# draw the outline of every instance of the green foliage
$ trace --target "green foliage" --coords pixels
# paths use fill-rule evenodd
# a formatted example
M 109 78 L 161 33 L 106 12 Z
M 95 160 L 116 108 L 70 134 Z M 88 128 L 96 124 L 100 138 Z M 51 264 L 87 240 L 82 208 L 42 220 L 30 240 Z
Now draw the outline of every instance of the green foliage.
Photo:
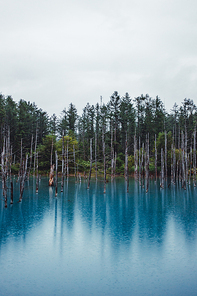
M 19 167 L 20 167 L 19 163 L 15 164 L 12 164 L 11 166 L 11 170 L 12 174 L 17 175 L 19 171 Z
M 197 123 L 197 109 L 193 100 L 185 98 L 180 107 L 175 103 L 169 115 L 165 110 L 163 104 L 158 96 L 154 99 L 147 94 L 139 96 L 132 100 L 127 92 L 122 98 L 117 91 L 114 91 L 107 103 L 103 104 L 102 100 L 94 106 L 87 103 L 83 110 L 82 116 L 78 116 L 76 107 L 71 103 L 68 108 L 63 110 L 60 119 L 54 114 L 49 118 L 48 114 L 34 104 L 21 99 L 17 104 L 11 96 L 0 95 L 0 150 L 2 151 L 4 139 L 10 132 L 10 137 L 13 155 L 18 163 L 20 160 L 20 147 L 22 138 L 23 150 L 23 155 L 30 153 L 32 134 L 33 136 L 33 151 L 35 148 L 35 141 L 37 133 L 37 149 L 39 152 L 39 170 L 48 172 L 50 168 L 51 150 L 52 140 L 53 138 L 53 164 L 55 161 L 55 149 L 58 153 L 59 161 L 61 161 L 62 155 L 62 136 L 64 131 L 64 145 L 66 148 L 68 142 L 69 166 L 73 171 L 73 146 L 74 144 L 76 161 L 79 165 L 79 170 L 89 171 L 90 147 L 90 140 L 92 140 L 93 163 L 95 155 L 95 149 L 100 172 L 103 170 L 103 139 L 105 143 L 106 165 L 109 173 L 111 173 L 111 154 L 117 155 L 116 168 L 116 172 L 120 174 L 124 174 L 125 152 L 125 143 L 127 138 L 127 143 L 129 158 L 129 172 L 133 172 L 134 162 L 133 154 L 134 146 L 133 144 L 135 132 L 138 140 L 140 136 L 141 145 L 145 142 L 147 134 L 149 134 L 150 146 L 150 172 L 154 171 L 154 145 L 155 133 L 157 138 L 158 164 L 159 168 L 161 160 L 161 148 L 165 149 L 165 135 L 164 130 L 167 130 L 167 151 L 168 171 L 170 171 L 171 157 L 171 144 L 173 143 L 176 148 L 176 159 L 178 160 L 179 154 L 178 147 L 180 147 L 180 131 L 187 132 L 188 151 L 193 142 L 193 135 L 194 129 Z M 17 171 L 17 167 L 13 167 L 13 171 Z

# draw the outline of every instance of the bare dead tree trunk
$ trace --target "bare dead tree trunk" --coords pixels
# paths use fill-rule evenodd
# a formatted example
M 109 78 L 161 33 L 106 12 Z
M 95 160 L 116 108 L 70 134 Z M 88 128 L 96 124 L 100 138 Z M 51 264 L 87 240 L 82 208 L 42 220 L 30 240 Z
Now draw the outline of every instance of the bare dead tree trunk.
M 22 200 L 23 193 L 24 189 L 24 185 L 27 173 L 27 166 L 28 158 L 28 154 L 26 155 L 25 168 L 23 172 L 22 176 L 21 180 L 22 178 L 20 189 L 20 193 L 19 202 L 23 201 Z
M 61 192 L 63 192 L 64 177 L 64 131 L 63 131 L 62 146 L 62 169 L 61 184 Z
M 145 177 L 145 167 L 144 169 L 145 163 L 145 154 L 146 156 L 144 149 L 144 142 L 142 145 L 142 166 L 143 170 L 142 175 L 142 186 L 144 189 L 145 179 L 144 181 Z
M 127 140 L 127 136 L 126 136 L 125 151 L 125 160 L 126 174 L 127 188 L 127 192 L 129 192 L 129 183 L 128 168 L 128 155 Z
M 173 144 L 171 144 L 171 183 L 175 183 L 173 181 Z
M 195 126 L 194 135 L 194 141 L 193 156 L 193 164 L 194 162 L 193 167 L 193 173 L 194 183 L 194 187 L 196 187 L 196 128 Z
M 34 170 L 33 174 L 35 177 L 35 173 L 36 161 L 36 157 L 37 143 L 37 125 L 36 127 L 36 131 L 35 144 L 34 157 Z
M 135 168 L 135 172 L 134 175 L 136 180 L 137 178 L 138 170 L 137 165 L 138 161 L 137 157 L 138 159 L 137 152 L 137 145 L 136 134 L 135 132 L 134 141 L 134 160 Z
M 155 135 L 155 183 L 157 180 L 157 151 L 156 138 L 156 133 Z
M 102 132 L 102 136 L 103 148 L 103 152 L 104 166 L 104 195 L 106 192 L 106 167 L 105 152 L 105 146 L 104 131 L 104 127 L 103 125 Z
M 39 179 L 38 166 L 38 151 L 37 154 L 37 169 L 36 167 L 37 172 L 36 185 L 36 193 L 38 193 L 38 189 Z
M 5 208 L 7 208 L 7 191 L 6 176 L 5 160 L 5 137 L 4 139 L 3 150 L 1 156 L 1 163 L 2 179 L 2 183 L 3 193 L 5 205 Z
M 176 159 L 175 150 L 175 146 L 173 146 L 173 183 L 175 184 L 176 179 L 175 175 L 176 171 Z
M 95 167 L 96 179 L 97 181 L 97 134 L 95 131 Z
M 11 180 L 11 202 L 9 203 L 13 204 L 13 182 Z
M 53 186 L 54 184 L 54 165 L 51 165 L 50 169 L 49 180 L 49 186 Z
M 31 142 L 30 155 L 30 162 L 28 174 L 28 181 L 30 176 L 31 171 L 32 161 L 33 146 L 33 135 L 32 133 Z
M 139 135 L 139 185 L 141 185 L 141 140 Z
M 67 179 L 69 176 L 69 164 L 68 151 L 68 141 L 67 143 Z
M 161 173 L 160 186 L 163 190 L 164 187 L 164 161 L 163 148 L 161 148 Z
M 165 178 L 167 181 L 167 134 L 165 130 Z
M 187 151 L 187 130 L 185 125 L 185 169 L 186 179 L 186 183 L 188 183 L 188 163 L 187 154 L 188 156 Z
M 184 145 L 185 147 L 184 142 L 184 135 L 182 131 L 182 186 L 185 190 L 186 189 L 186 185 L 185 174 L 185 152 Z
M 114 176 L 115 178 L 116 170 L 116 163 L 117 157 L 117 153 L 115 152 L 114 166 Z M 114 151 L 113 152 L 114 154 Z
M 76 167 L 75 154 L 75 145 L 73 145 L 73 152 L 74 164 L 74 168 L 75 178 L 76 183 L 77 181 L 76 171 Z
M 90 169 L 89 173 L 88 184 L 87 189 L 89 189 L 91 177 L 92 163 L 92 137 L 90 140 Z
M 55 151 L 56 165 L 56 185 L 55 196 L 57 196 L 58 181 L 58 158 L 57 151 Z
M 149 133 L 147 137 L 146 135 L 146 192 L 148 192 L 149 188 Z
M 111 179 L 113 179 L 113 175 L 114 171 L 113 169 L 114 165 L 113 150 L 113 132 L 112 119 L 111 121 Z
M 192 163 L 192 146 L 190 146 L 189 160 L 189 186 L 191 183 L 191 177 Z
M 53 162 L 53 137 L 52 139 L 51 152 L 50 166 L 52 166 Z

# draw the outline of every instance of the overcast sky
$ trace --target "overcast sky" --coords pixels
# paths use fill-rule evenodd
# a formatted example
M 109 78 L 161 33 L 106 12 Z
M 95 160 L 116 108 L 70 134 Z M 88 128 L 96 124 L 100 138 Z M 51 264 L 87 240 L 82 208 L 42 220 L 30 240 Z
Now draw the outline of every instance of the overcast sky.
M 76 106 L 79 115 L 87 102 L 95 105 L 103 95 L 103 102 L 108 102 L 109 98 L 116 89 L 122 97 L 127 91 L 131 98 L 147 93 L 152 97 L 159 95 L 169 112 L 175 102 L 179 105 L 186 97 L 192 99 L 197 103 L 197 0 L 104 0 L 5 0 L 1 0 L 0 5 L 1 16 L 0 21 L 0 92 L 6 96 L 11 94 L 15 101 L 22 99 L 36 103 L 41 108 L 50 114 L 55 113 L 58 117 L 62 110 L 68 107 L 71 102 Z

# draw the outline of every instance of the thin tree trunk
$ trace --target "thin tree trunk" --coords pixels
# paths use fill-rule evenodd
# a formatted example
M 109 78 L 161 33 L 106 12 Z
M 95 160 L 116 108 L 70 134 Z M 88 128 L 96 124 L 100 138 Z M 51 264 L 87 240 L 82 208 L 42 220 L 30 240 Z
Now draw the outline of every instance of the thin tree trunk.
M 1 163 L 2 179 L 2 183 L 3 193 L 5 205 L 5 208 L 7 208 L 7 191 L 6 178 L 5 163 L 5 137 L 4 139 L 3 150 L 1 156 Z
M 53 137 L 52 139 L 51 152 L 50 166 L 52 167 L 53 163 Z
M 189 186 L 191 183 L 191 177 L 192 163 L 192 146 L 190 146 L 189 162 Z
M 36 161 L 36 156 L 37 142 L 37 125 L 36 127 L 36 131 L 35 144 L 34 157 L 34 170 L 33 174 L 35 177 L 35 173 Z
M 103 152 L 104 166 L 104 195 L 106 192 L 106 167 L 105 152 L 105 146 L 104 131 L 104 127 L 103 125 L 102 132 L 102 136 L 103 148 Z
M 176 171 L 176 160 L 175 149 L 175 145 L 173 148 L 173 181 L 175 185 L 176 177 L 175 175 Z
M 135 133 L 134 140 L 134 157 L 135 171 L 134 176 L 135 174 L 135 179 L 137 179 L 138 168 L 137 167 L 138 160 L 137 159 L 137 144 L 136 135 Z
M 157 180 L 157 151 L 156 138 L 156 133 L 155 135 L 155 183 Z
M 95 167 L 96 179 L 97 181 L 97 135 L 95 131 Z
M 182 131 L 182 186 L 185 190 L 186 189 L 186 185 L 185 174 L 185 152 L 184 145 L 185 147 L 184 142 L 184 135 Z
M 75 154 L 75 145 L 73 145 L 73 152 L 74 164 L 74 168 L 75 178 L 76 183 L 77 181 L 76 171 L 76 167 Z
M 164 159 L 163 152 L 163 148 L 161 148 L 161 173 L 160 186 L 163 190 L 164 187 Z
M 128 154 L 127 139 L 127 135 L 126 138 L 126 142 L 125 147 L 126 145 L 125 150 L 125 160 L 126 174 L 127 188 L 127 192 L 129 192 L 129 183 L 128 168 Z
M 165 178 L 167 181 L 167 134 L 165 130 Z
M 68 151 L 68 141 L 67 143 L 67 179 L 69 176 L 69 164 Z
M 196 187 L 196 128 L 195 126 L 194 135 L 194 141 L 193 156 L 193 164 L 194 162 L 193 167 L 193 175 L 194 183 L 194 187 Z
M 141 147 L 141 140 L 139 135 L 139 184 L 141 187 L 141 149 L 140 151 Z
M 55 151 L 56 163 L 56 185 L 55 196 L 57 196 L 58 181 L 58 158 L 57 151 Z
M 147 137 L 146 135 L 147 140 L 146 138 L 147 141 L 146 142 L 146 192 L 148 192 L 149 188 L 149 133 Z
M 185 125 L 185 169 L 186 179 L 186 183 L 188 183 L 188 162 L 187 155 L 188 157 L 187 150 L 187 130 Z
M 62 169 L 61 184 L 61 192 L 63 192 L 64 177 L 64 131 L 63 131 L 62 146 Z
M 22 200 L 23 193 L 24 189 L 24 185 L 27 173 L 27 167 L 28 157 L 28 153 L 26 156 L 25 167 L 25 169 L 24 170 L 21 178 L 22 180 L 20 189 L 20 193 L 19 202 L 23 201 Z
M 11 202 L 9 203 L 13 204 L 13 182 L 11 180 Z
M 88 184 L 87 189 L 89 189 L 90 185 L 91 176 L 92 164 L 92 137 L 90 140 L 90 169 L 89 173 Z
M 53 186 L 54 184 L 54 165 L 51 165 L 50 169 L 49 180 L 49 186 Z
M 36 193 L 38 193 L 38 189 L 39 179 L 38 166 L 38 151 L 37 154 L 37 172 L 36 185 Z
M 33 146 L 33 135 L 32 133 L 31 142 L 30 155 L 30 162 L 28 174 L 28 181 L 30 176 L 31 171 L 32 161 Z
M 145 179 L 144 181 L 145 177 L 145 167 L 144 169 L 145 163 L 145 155 L 144 146 L 144 142 L 142 145 L 142 166 L 143 170 L 142 177 L 142 185 L 143 189 L 144 187 Z
M 112 120 L 111 122 L 111 179 L 113 179 L 113 169 L 114 165 L 113 150 L 113 133 Z

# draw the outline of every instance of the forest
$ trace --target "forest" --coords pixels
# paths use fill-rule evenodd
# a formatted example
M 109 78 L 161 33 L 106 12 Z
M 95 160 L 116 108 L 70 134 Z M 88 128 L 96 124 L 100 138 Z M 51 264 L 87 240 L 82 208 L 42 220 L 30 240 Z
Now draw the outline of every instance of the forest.
M 88 103 L 84 106 L 82 114 L 78 114 L 76 107 L 71 103 L 58 116 L 54 114 L 50 116 L 35 104 L 21 99 L 18 103 L 10 96 L 0 95 L 0 121 L 1 131 L 0 135 L 1 167 L 2 176 L 6 174 L 9 170 L 11 174 L 18 174 L 22 165 L 25 169 L 25 159 L 28 159 L 26 171 L 30 174 L 36 174 L 36 169 L 39 174 L 49 174 L 52 164 L 57 172 L 65 175 L 73 174 L 77 177 L 82 174 L 91 177 L 91 173 L 108 176 L 138 174 L 139 179 L 148 173 L 157 177 L 157 173 L 164 176 L 170 175 L 175 180 L 179 175 L 179 170 L 183 180 L 183 173 L 186 181 L 194 173 L 196 177 L 196 135 L 197 109 L 192 99 L 185 98 L 179 107 L 175 102 L 169 113 L 165 110 L 165 106 L 159 97 L 153 98 L 147 94 L 131 99 L 128 93 L 121 97 L 117 91 L 114 91 L 106 105 L 102 101 L 102 96 L 95 106 Z

